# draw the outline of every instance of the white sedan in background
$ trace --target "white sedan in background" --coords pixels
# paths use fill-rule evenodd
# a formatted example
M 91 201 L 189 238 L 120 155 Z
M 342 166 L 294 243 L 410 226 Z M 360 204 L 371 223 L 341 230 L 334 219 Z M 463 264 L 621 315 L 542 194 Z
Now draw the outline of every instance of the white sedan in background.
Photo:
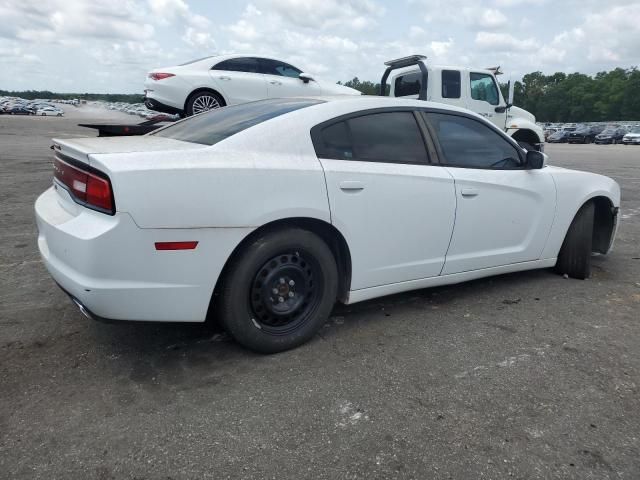
M 360 95 L 360 91 L 344 86 L 321 81 L 289 64 L 279 60 L 252 55 L 223 55 L 207 57 L 176 66 L 159 68 L 149 72 L 145 84 L 145 105 L 151 110 L 184 116 L 188 116 L 224 106 L 233 105 L 271 98 L 329 95 Z
M 307 342 L 322 327 L 336 300 L 347 304 L 409 290 L 454 283 L 508 272 L 551 267 L 576 279 L 589 277 L 591 252 L 608 253 L 615 236 L 620 198 L 619 185 L 609 177 L 545 165 L 545 154 L 525 150 L 486 119 L 466 110 L 428 102 L 380 97 L 275 99 L 228 107 L 189 118 L 142 137 L 54 139 L 54 183 L 36 202 L 39 250 L 50 273 L 87 316 L 107 319 L 204 322 L 209 316 L 217 317 L 239 343 L 261 352 L 278 352 Z
M 63 116 L 63 112 L 60 110 L 56 108 L 52 107 L 45 107 L 41 108 L 36 109 L 36 115 L 47 116 Z

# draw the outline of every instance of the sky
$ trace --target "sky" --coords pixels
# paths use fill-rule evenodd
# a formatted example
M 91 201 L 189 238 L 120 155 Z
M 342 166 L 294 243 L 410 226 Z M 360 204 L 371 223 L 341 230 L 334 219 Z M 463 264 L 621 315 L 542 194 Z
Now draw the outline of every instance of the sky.
M 425 54 L 431 63 L 481 68 L 501 65 L 506 78 L 517 79 L 531 71 L 593 73 L 618 67 L 640 66 L 640 0 L 346 0 L 254 0 L 248 1 L 160 0 L 0 0 L 0 90 L 46 89 L 57 92 L 141 93 L 146 73 L 153 68 L 173 65 L 214 54 L 237 53 L 263 54 L 289 62 L 306 72 L 331 81 L 344 81 L 354 78 L 379 82 L 384 61 L 412 54 Z

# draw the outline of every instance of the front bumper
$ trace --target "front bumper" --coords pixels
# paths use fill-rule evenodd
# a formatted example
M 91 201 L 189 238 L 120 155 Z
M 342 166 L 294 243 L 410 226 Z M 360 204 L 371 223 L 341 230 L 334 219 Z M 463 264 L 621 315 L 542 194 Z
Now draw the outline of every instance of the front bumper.
M 240 229 L 140 229 L 129 214 L 120 211 L 111 216 L 80 207 L 73 214 L 66 210 L 59 194 L 52 187 L 38 198 L 35 205 L 38 233 L 38 245 L 43 262 L 54 280 L 92 316 L 115 320 L 201 322 L 205 320 L 216 281 L 230 253 L 246 233 Z M 197 249 L 177 251 L 156 251 L 154 245 L 156 241 L 199 241 Z
M 594 141 L 595 144 L 612 144 L 614 140 L 615 139 L 600 139 L 596 138 Z

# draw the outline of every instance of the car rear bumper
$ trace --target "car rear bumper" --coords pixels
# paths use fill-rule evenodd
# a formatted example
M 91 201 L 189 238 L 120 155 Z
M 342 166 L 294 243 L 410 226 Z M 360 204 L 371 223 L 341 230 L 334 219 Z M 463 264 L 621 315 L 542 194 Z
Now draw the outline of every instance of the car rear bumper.
M 174 115 L 175 114 L 181 115 L 184 113 L 183 110 L 163 103 L 153 98 L 145 96 L 144 99 L 144 103 L 147 108 L 159 112 L 166 113 Z
M 38 233 L 38 245 L 43 262 L 53 278 L 90 316 L 113 320 L 201 322 L 205 320 L 216 281 L 230 253 L 245 234 L 244 229 L 140 229 L 129 214 L 120 212 L 111 217 L 82 207 L 76 216 L 65 209 L 57 192 L 52 187 L 38 198 L 35 205 Z M 154 244 L 159 241 L 199 241 L 195 250 L 157 251 Z

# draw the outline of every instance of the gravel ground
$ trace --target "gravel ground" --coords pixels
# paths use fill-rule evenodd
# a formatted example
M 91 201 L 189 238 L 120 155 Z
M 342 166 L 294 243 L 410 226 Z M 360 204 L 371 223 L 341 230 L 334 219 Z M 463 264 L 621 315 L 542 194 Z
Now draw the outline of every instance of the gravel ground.
M 640 146 L 548 145 L 553 164 L 603 173 L 616 179 L 623 189 L 622 222 L 613 254 L 594 258 L 594 277 L 586 281 L 568 280 L 545 270 L 506 275 L 455 286 L 417 291 L 346 307 L 338 307 L 319 335 L 301 349 L 263 357 L 244 350 L 211 325 L 109 325 L 86 320 L 52 281 L 38 258 L 33 203 L 51 182 L 50 137 L 91 136 L 91 131 L 75 126 L 79 122 L 137 118 L 94 109 L 69 107 L 66 117 L 0 117 L 0 286 L 0 478 L 85 479 L 317 478 L 336 479 L 502 479 L 640 479 L 640 400 L 637 392 L 640 381 Z

